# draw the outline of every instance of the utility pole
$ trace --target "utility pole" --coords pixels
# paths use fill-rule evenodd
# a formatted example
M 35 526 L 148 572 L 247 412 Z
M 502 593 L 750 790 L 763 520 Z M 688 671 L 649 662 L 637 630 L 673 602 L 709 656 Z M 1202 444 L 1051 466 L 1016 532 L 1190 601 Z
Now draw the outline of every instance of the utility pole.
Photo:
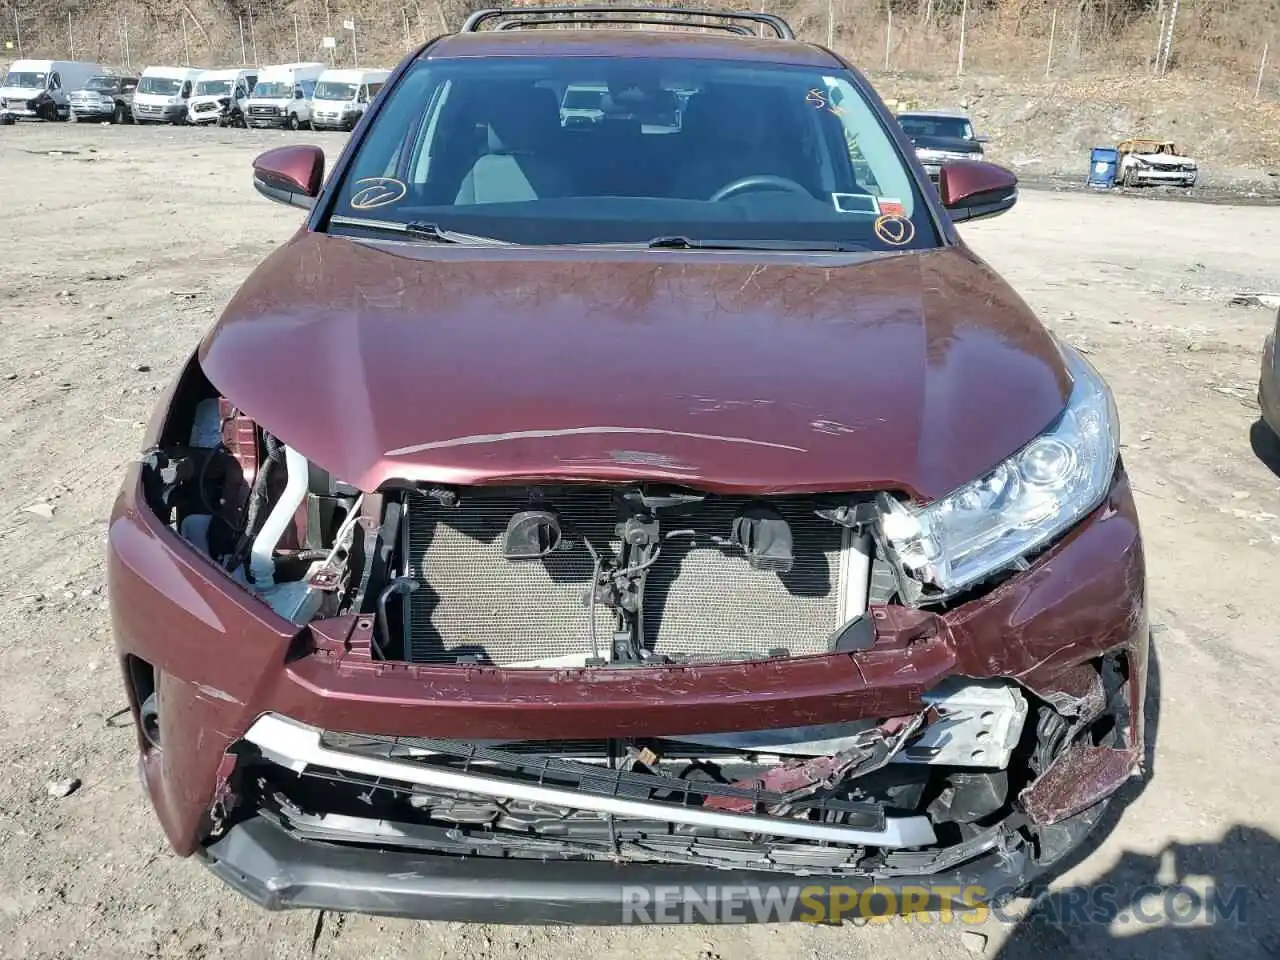
M 67 17 L 69 56 L 71 60 L 75 61 L 75 50 L 72 20 L 72 14 L 68 10 Z
M 1168 68 L 1179 5 L 1179 0 L 1171 0 L 1165 34 L 1159 64 L 1158 75 L 1163 76 Z
M 15 29 L 15 36 L 19 58 L 24 57 L 21 33 L 19 14 L 16 7 L 13 12 L 13 17 Z
M 828 17 L 827 46 L 830 50 L 834 45 L 835 27 L 835 0 L 828 0 Z
M 962 7 L 961 27 L 958 58 L 957 77 L 961 76 L 963 72 L 965 53 L 967 26 L 967 18 L 968 0 L 964 0 Z
M 887 7 L 887 12 L 888 16 L 887 20 L 885 49 L 884 68 L 886 72 L 890 69 L 890 60 L 892 40 L 893 13 L 891 7 Z
M 260 65 L 260 61 L 256 44 L 256 36 L 253 19 L 252 8 L 250 4 L 247 9 L 248 22 L 249 28 L 250 45 L 254 55 L 255 65 Z
M 243 16 L 238 17 L 240 40 L 242 51 L 242 65 L 247 65 L 247 55 L 245 41 L 244 21 Z
M 295 25 L 295 36 L 296 60 L 300 62 L 302 59 L 300 37 L 300 31 L 298 14 L 295 12 L 293 16 Z
M 1051 24 L 1051 28 L 1045 76 L 1047 80 L 1051 73 L 1056 33 L 1056 18 L 1057 11 L 1056 8 L 1052 11 Z
M 1260 98 L 1266 66 L 1269 48 L 1269 43 L 1264 43 L 1264 48 L 1262 53 L 1255 91 L 1255 100 Z
M 184 50 L 184 66 L 190 66 L 190 58 L 188 33 L 186 23 L 187 13 L 183 11 L 181 19 Z

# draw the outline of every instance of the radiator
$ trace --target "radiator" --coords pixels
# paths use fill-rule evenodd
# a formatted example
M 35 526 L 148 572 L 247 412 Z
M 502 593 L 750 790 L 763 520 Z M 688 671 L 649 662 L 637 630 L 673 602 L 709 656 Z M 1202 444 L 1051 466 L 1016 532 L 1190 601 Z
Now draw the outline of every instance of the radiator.
M 456 507 L 444 507 L 422 493 L 408 495 L 407 547 L 411 574 L 424 585 L 410 597 L 407 657 L 417 663 L 456 663 L 463 659 L 504 666 L 580 661 L 592 654 L 590 619 L 586 602 L 593 566 L 582 535 L 607 557 L 616 546 L 616 515 L 608 487 L 584 487 L 556 493 L 552 500 L 572 546 L 541 560 L 509 561 L 502 556 L 502 537 L 510 516 L 529 507 L 525 491 L 464 500 Z M 814 514 L 811 502 L 794 498 L 775 502 L 793 530 L 795 563 L 785 575 L 754 570 L 728 540 L 733 518 L 745 499 L 712 497 L 677 518 L 663 519 L 663 531 L 693 529 L 697 537 L 668 539 L 646 578 L 643 614 L 645 647 L 657 654 L 694 660 L 762 658 L 784 651 L 793 656 L 826 652 L 833 633 L 850 611 L 850 596 L 860 613 L 866 598 L 866 567 L 844 562 L 851 552 L 848 531 Z M 611 611 L 597 603 L 594 617 L 599 650 L 607 659 L 614 620 Z

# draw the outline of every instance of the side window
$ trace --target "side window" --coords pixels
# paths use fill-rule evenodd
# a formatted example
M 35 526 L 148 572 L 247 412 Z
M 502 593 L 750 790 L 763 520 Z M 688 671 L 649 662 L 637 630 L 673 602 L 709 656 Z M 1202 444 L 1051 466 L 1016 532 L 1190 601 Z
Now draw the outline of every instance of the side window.
M 378 95 L 384 84 L 380 82 L 375 83 L 368 84 L 368 93 L 370 101 Z
M 122 93 L 130 93 L 134 92 L 137 86 L 137 81 L 134 79 L 126 79 L 122 84 Z
M 190 97 L 192 89 L 191 81 L 188 80 L 184 82 L 180 92 L 180 96 L 185 99 Z
M 61 82 L 60 75 L 56 72 L 51 74 L 49 81 L 49 90 L 61 90 Z
M 368 103 L 368 87 L 362 84 L 359 88 L 357 96 L 357 102 L 362 103 Z
M 304 99 L 304 93 L 301 87 L 295 87 L 294 94 L 294 99 Z

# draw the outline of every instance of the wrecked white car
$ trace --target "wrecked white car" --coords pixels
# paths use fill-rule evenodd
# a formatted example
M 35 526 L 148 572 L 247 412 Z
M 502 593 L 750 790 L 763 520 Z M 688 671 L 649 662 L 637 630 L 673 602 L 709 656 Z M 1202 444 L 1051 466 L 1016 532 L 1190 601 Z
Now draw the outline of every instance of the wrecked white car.
M 1117 179 L 1122 186 L 1171 185 L 1190 188 L 1195 185 L 1198 175 L 1197 163 L 1194 159 L 1180 154 L 1174 142 L 1144 139 L 1131 139 L 1117 145 L 1118 160 Z

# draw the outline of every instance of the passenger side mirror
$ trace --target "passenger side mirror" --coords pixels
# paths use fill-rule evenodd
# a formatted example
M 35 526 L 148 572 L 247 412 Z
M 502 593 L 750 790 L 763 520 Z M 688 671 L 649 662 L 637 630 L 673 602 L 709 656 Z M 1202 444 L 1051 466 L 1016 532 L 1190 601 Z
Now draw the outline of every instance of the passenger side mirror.
M 985 143 L 989 142 L 989 136 L 985 134 L 977 134 L 974 138 L 976 142 L 985 144 Z
M 292 145 L 272 149 L 258 156 L 253 163 L 255 188 L 264 196 L 279 203 L 310 209 L 319 193 L 323 183 L 325 157 L 321 148 L 311 145 Z
M 983 161 L 958 160 L 945 163 L 939 171 L 938 191 L 943 204 L 954 222 L 970 221 L 999 215 L 1012 208 L 1017 201 L 1017 178 L 1013 172 L 995 164 Z

